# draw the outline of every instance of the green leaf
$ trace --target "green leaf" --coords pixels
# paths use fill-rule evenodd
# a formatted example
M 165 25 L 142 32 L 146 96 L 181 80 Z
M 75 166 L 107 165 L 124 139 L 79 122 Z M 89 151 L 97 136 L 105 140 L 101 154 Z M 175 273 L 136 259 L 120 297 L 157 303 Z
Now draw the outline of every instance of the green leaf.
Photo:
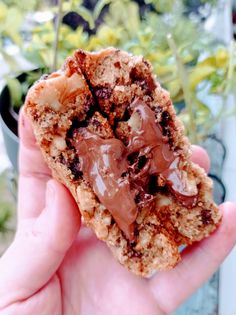
M 196 66 L 190 74 L 189 76 L 190 86 L 191 89 L 195 89 L 200 82 L 210 77 L 210 75 L 214 73 L 216 71 L 215 67 L 213 67 L 209 65 L 202 65 L 200 66 Z
M 112 28 L 114 33 L 118 27 L 119 27 L 123 28 L 124 32 L 124 36 L 122 39 L 122 43 L 125 43 L 131 39 L 132 40 L 137 34 L 137 30 L 139 30 L 140 26 L 139 8 L 137 4 L 137 3 L 131 1 L 127 1 L 123 0 L 125 1 L 112 1 L 109 7 L 109 12 L 105 17 L 105 21 L 106 25 Z
M 5 49 L 1 49 L 1 46 L 0 48 L 0 52 L 2 55 L 4 60 L 8 65 L 11 71 L 14 72 L 18 72 L 21 68 L 18 62 L 16 61 L 15 56 L 10 55 L 3 50 Z
M 42 75 L 42 70 L 39 70 L 35 71 L 31 71 L 27 73 L 27 77 L 26 80 L 29 86 L 31 86 L 35 81 L 39 80 L 39 79 Z
M 3 34 L 10 37 L 13 41 L 19 45 L 22 43 L 22 38 L 21 40 L 20 32 L 23 20 L 23 16 L 20 11 L 16 9 L 18 8 L 10 7 L 8 11 L 8 13 L 4 23 L 2 24 L 3 30 Z
M 112 2 L 112 0 L 101 0 L 97 1 L 97 2 L 94 9 L 93 15 L 95 20 L 98 18 L 102 11 L 104 7 Z
M 6 77 L 5 80 L 6 78 L 7 85 L 9 89 L 11 98 L 12 105 L 15 107 L 20 107 L 22 104 L 22 90 L 20 82 L 15 78 Z
M 79 6 L 77 9 L 77 13 L 88 22 L 90 29 L 93 29 L 95 26 L 94 19 L 92 13 L 88 9 L 83 6 Z
M 207 115 L 211 113 L 211 111 L 209 107 L 204 103 L 199 100 L 198 98 L 194 98 L 194 101 L 196 105 L 198 113 L 199 112 L 204 113 L 204 115 Z
M 194 102 L 196 110 L 196 121 L 197 125 L 206 125 L 212 118 L 212 114 L 210 108 L 204 103 L 199 100 L 200 99 L 194 98 Z
M 177 79 L 172 81 L 167 85 L 168 89 L 169 93 L 170 93 L 171 99 L 174 99 L 179 93 L 182 89 L 181 84 L 179 79 Z

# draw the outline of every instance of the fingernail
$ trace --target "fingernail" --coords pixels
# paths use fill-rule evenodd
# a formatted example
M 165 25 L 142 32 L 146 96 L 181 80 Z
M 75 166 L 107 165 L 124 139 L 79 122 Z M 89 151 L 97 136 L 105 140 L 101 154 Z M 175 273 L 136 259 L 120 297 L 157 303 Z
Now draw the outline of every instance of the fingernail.
M 47 183 L 46 192 L 46 206 L 52 204 L 54 202 L 55 196 L 55 191 L 54 187 L 53 180 L 49 180 Z

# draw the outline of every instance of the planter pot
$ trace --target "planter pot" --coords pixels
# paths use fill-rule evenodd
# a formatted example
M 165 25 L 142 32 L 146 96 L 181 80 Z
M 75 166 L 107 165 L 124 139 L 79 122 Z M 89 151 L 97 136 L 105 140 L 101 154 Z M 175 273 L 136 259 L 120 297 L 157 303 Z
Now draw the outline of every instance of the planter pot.
M 226 190 L 223 182 L 222 181 L 223 169 L 226 156 L 227 153 L 226 148 L 223 142 L 217 135 L 213 134 L 208 136 L 206 140 L 202 143 L 202 145 L 206 150 L 207 151 L 211 161 L 211 166 L 210 170 L 209 175 L 213 181 L 214 185 L 213 193 L 214 195 L 214 199 L 217 204 L 220 204 L 225 201 Z
M 19 146 L 18 129 L 18 125 L 17 116 L 15 112 L 13 112 L 11 105 L 11 101 L 9 92 L 7 87 L 5 87 L 2 91 L 0 95 L 0 122 L 4 140 L 6 151 L 10 161 L 15 171 L 17 172 L 18 168 L 18 150 Z
M 0 123 L 3 134 L 6 151 L 10 161 L 13 167 L 16 172 L 18 171 L 18 151 L 19 147 L 18 128 L 18 120 L 19 116 L 13 108 L 13 104 L 12 104 L 10 95 L 9 90 L 7 86 L 5 86 L 0 94 Z M 36 76 L 32 83 L 38 79 L 42 74 L 41 69 L 34 69 L 27 72 L 20 74 L 17 78 L 19 82 L 24 83 L 28 77 L 29 73 L 33 74 L 35 72 Z M 22 99 L 22 104 L 24 101 L 24 96 Z

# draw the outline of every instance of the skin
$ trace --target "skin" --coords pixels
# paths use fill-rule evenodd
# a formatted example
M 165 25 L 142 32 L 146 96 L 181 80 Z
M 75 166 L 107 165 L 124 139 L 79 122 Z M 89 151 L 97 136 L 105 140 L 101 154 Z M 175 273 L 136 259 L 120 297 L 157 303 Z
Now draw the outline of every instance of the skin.
M 236 240 L 236 231 L 234 222 L 236 221 L 236 205 L 231 203 L 224 203 L 220 208 L 223 213 L 223 221 L 219 228 L 208 238 L 184 250 L 182 261 L 172 270 L 158 273 L 150 279 L 143 279 L 132 274 L 116 262 L 104 243 L 96 239 L 93 233 L 81 224 L 77 206 L 67 189 L 62 185 L 51 178 L 51 174 L 43 160 L 24 112 L 21 112 L 20 127 L 20 167 L 17 232 L 14 241 L 2 257 L 0 261 L 0 311 L 1 315 L 11 314 L 34 315 L 93 315 L 140 314 L 155 315 L 170 314 L 206 280 L 214 273 L 235 244 Z M 209 160 L 206 153 L 203 149 L 194 146 L 192 159 L 207 170 L 209 169 Z

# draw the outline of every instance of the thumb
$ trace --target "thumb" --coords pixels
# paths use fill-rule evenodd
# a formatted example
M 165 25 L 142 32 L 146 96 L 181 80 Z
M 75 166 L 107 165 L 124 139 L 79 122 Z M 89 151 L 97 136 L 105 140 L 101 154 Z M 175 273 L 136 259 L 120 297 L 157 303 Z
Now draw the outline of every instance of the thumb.
M 50 180 L 47 184 L 46 197 L 46 206 L 38 218 L 32 219 L 22 220 L 19 224 L 15 239 L 12 244 L 0 260 L 0 309 L 10 304 L 27 298 L 43 287 L 50 279 L 54 274 L 60 265 L 67 251 L 73 242 L 78 232 L 80 224 L 80 218 L 77 206 L 73 198 L 64 186 L 54 180 Z

